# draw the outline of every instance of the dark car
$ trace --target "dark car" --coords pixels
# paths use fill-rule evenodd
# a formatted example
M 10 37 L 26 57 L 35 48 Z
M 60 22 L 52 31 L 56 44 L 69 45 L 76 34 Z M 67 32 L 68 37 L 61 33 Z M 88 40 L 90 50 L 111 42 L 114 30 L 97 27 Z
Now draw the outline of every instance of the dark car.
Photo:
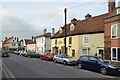
M 9 57 L 9 56 L 8 52 L 4 51 L 3 51 L 1 56 L 4 57 Z
M 44 53 L 40 55 L 41 61 L 42 59 L 49 60 L 53 60 L 54 55 L 53 55 L 49 53 Z
M 40 54 L 35 52 L 26 52 L 25 56 L 30 58 L 34 58 L 32 57 L 36 58 L 40 58 Z
M 94 70 L 99 71 L 103 74 L 120 74 L 120 66 L 117 65 L 113 63 L 112 62 L 105 59 L 99 58 L 101 57 L 87 56 L 80 56 L 78 60 L 77 61 L 77 66 L 79 69 L 84 68 L 86 68 Z

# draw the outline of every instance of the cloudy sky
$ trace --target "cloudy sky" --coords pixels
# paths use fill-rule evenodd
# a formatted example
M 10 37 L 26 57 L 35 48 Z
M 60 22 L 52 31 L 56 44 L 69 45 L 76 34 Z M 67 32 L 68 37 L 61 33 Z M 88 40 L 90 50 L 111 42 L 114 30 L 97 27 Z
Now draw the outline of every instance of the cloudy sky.
M 108 0 L 101 0 L 98 2 L 97 2 L 98 0 L 89 0 L 89 3 L 88 0 L 51 0 L 14 0 L 1 0 L 0 3 L 0 40 L 3 40 L 6 36 L 8 37 L 15 36 L 21 38 L 19 39 L 27 38 L 31 38 L 31 36 L 35 36 L 39 35 L 43 33 L 43 29 L 46 28 L 47 28 L 47 32 L 51 32 L 51 28 L 55 28 L 55 31 L 58 31 L 60 27 L 62 27 L 64 24 L 64 8 L 67 8 L 67 23 L 70 23 L 71 19 L 75 18 L 81 20 L 83 20 L 85 15 L 88 13 L 92 15 L 93 16 L 95 16 L 109 12 L 108 11 Z

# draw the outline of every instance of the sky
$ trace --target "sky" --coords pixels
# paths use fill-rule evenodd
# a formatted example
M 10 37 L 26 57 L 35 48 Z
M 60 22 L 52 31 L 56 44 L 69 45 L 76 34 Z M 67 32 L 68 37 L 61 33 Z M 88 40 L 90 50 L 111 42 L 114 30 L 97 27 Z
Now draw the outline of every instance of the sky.
M 70 23 L 73 18 L 75 18 L 79 20 L 83 20 L 84 19 L 86 14 L 88 13 L 93 16 L 97 16 L 108 12 L 108 0 L 100 0 L 98 3 L 98 0 L 89 0 L 89 3 L 88 0 L 51 0 L 14 0 L 1 0 L 0 3 L 0 40 L 4 40 L 5 37 L 9 37 L 14 36 L 18 37 L 21 39 L 27 39 L 32 37 L 33 36 L 37 36 L 42 34 L 43 33 L 43 29 L 46 28 L 47 30 L 47 32 L 51 32 L 51 29 L 54 28 L 56 33 L 59 29 L 61 27 L 64 25 L 64 8 L 67 8 L 67 23 Z M 115 1 L 118 2 L 118 0 Z

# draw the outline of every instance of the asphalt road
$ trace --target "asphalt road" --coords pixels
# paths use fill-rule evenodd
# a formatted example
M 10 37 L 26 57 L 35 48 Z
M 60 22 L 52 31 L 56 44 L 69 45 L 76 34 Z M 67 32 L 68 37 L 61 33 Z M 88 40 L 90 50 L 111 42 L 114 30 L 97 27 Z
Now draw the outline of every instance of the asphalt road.
M 3 66 L 4 64 L 5 68 L 7 68 L 6 72 L 7 70 L 11 75 L 12 77 L 19 78 L 116 78 L 120 76 L 103 75 L 97 72 L 91 71 L 89 70 L 79 69 L 78 70 L 76 66 L 64 65 L 59 63 L 55 63 L 51 61 L 40 60 L 39 58 L 28 58 L 21 56 L 13 54 L 10 54 L 10 57 L 8 57 L 2 58 Z

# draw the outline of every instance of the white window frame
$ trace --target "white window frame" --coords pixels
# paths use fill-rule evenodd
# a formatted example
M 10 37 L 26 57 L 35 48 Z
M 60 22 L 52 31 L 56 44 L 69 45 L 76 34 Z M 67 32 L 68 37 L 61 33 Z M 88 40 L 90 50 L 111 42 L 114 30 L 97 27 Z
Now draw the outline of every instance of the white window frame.
M 73 22 L 70 26 L 70 30 L 74 30 L 74 25 Z
M 118 37 L 118 25 L 120 25 L 120 23 L 117 24 L 112 24 L 111 27 L 111 39 L 115 39 L 119 39 L 120 37 Z M 112 36 L 112 29 L 114 26 L 115 25 L 116 25 L 116 37 L 114 38 Z
M 83 37 L 83 44 L 89 44 L 89 36 L 88 34 L 84 34 Z M 84 39 L 85 35 L 87 35 L 88 37 L 88 43 L 85 43 L 85 40 L 84 42 L 85 38 Z
M 120 11 L 120 8 L 117 9 L 117 14 L 120 14 L 119 12 L 120 12 L 119 9 Z
M 120 48 L 120 47 L 112 47 L 111 50 L 111 57 L 111 61 L 115 62 L 120 62 L 120 61 L 118 61 L 118 55 L 117 51 L 118 53 L 118 48 Z M 113 57 L 113 49 L 116 49 L 116 57 Z M 113 60 L 112 58 L 116 58 L 116 60 Z
M 81 55 L 83 55 L 83 51 L 82 53 L 83 49 L 87 49 L 87 55 L 89 55 L 89 50 L 91 49 L 87 48 L 83 48 L 82 50 L 81 48 Z
M 60 28 L 59 31 L 59 33 L 62 33 L 62 28 Z

